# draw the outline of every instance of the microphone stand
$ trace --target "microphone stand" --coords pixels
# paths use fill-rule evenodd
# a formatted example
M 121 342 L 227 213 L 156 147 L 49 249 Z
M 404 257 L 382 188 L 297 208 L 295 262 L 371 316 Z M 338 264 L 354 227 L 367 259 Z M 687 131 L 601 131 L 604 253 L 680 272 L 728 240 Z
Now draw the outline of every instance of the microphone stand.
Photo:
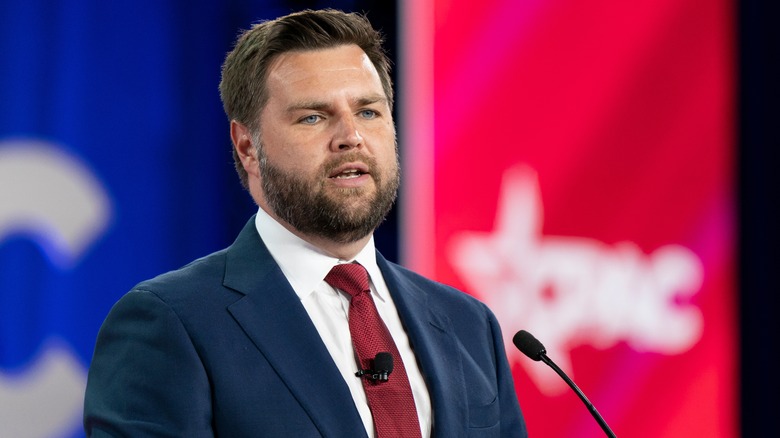
M 611 429 L 603 418 L 598 412 L 595 407 L 587 398 L 577 385 L 543 352 L 540 352 L 538 356 L 543 362 L 549 366 L 571 387 L 586 406 L 594 418 L 608 437 L 612 438 L 616 438 L 615 434 Z

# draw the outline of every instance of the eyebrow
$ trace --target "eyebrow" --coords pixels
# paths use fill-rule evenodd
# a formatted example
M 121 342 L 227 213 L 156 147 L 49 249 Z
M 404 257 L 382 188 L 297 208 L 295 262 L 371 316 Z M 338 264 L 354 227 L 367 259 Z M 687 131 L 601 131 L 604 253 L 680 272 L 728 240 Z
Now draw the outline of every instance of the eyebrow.
M 286 111 L 289 112 L 294 112 L 300 110 L 310 110 L 321 111 L 325 110 L 331 106 L 331 104 L 324 101 L 317 101 L 314 100 L 310 101 L 300 101 L 287 106 Z M 379 103 L 387 103 L 387 98 L 378 94 L 376 95 L 372 95 L 355 98 L 350 101 L 353 106 L 364 106 Z
M 358 106 L 362 106 L 369 105 L 377 103 L 387 103 L 387 98 L 382 95 L 371 95 L 355 99 L 353 102 Z

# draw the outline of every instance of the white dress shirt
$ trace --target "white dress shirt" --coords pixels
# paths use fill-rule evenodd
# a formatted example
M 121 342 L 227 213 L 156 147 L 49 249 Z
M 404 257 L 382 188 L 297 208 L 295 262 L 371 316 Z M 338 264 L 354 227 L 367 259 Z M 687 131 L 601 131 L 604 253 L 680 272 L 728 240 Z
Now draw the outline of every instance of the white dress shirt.
M 375 434 L 373 422 L 366 395 L 360 378 L 354 375 L 358 368 L 348 324 L 349 297 L 326 283 L 324 279 L 334 265 L 341 263 L 358 262 L 368 270 L 372 296 L 379 314 L 395 342 L 404 364 L 411 386 L 423 438 L 430 437 L 432 422 L 430 397 L 410 344 L 387 286 L 377 264 L 373 237 L 353 260 L 340 260 L 325 254 L 317 248 L 290 232 L 260 208 L 257 214 L 255 223 L 259 233 L 272 256 L 297 294 L 350 390 L 352 397 L 369 436 L 373 438 Z

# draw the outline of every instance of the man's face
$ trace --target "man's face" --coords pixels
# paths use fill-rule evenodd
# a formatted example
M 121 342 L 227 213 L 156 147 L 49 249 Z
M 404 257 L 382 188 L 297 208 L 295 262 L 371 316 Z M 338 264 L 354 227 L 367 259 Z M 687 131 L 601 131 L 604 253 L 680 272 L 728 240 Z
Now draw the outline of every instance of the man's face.
M 356 241 L 370 234 L 381 223 L 395 200 L 399 179 L 394 127 L 390 110 L 376 69 L 362 50 L 353 44 L 324 50 L 291 52 L 280 55 L 270 69 L 267 82 L 269 100 L 260 115 L 260 131 L 252 141 L 260 146 L 260 205 L 301 233 L 344 243 Z

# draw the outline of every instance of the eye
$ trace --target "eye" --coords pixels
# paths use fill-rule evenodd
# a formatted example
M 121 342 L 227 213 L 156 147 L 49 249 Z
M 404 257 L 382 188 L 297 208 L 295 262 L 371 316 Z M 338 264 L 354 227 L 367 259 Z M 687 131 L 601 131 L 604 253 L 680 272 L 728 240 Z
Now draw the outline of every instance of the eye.
M 375 118 L 379 115 L 376 111 L 369 109 L 364 109 L 359 112 L 360 116 L 366 119 L 371 119 Z
M 299 121 L 304 124 L 314 124 L 321 120 L 321 116 L 320 115 L 312 114 L 314 115 L 309 115 L 302 118 Z

